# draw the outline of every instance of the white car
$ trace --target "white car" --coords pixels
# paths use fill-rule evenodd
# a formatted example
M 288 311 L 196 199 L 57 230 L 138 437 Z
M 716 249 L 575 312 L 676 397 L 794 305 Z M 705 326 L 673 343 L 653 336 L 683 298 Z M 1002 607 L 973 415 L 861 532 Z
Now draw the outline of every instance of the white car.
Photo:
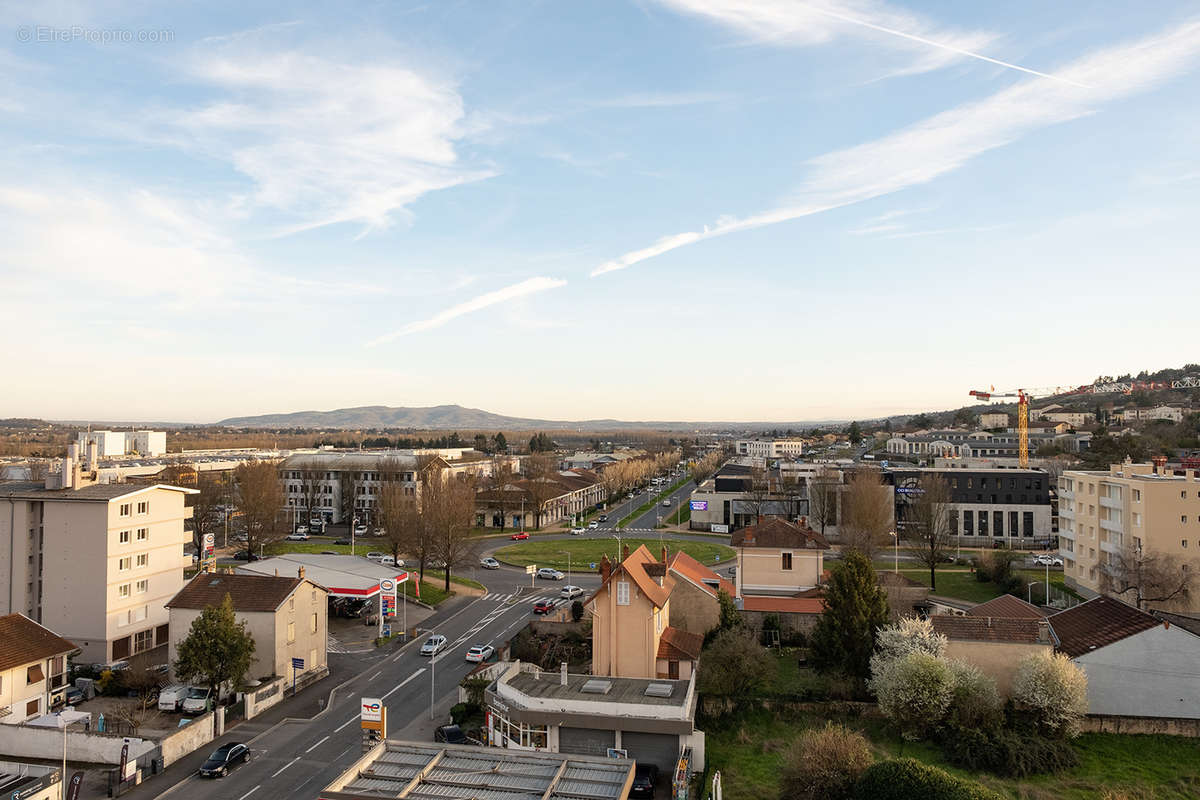
M 366 525 L 360 525 L 354 527 L 354 536 L 363 536 L 367 534 L 368 529 Z
M 377 562 L 381 562 L 388 554 L 376 551 L 372 551 L 367 553 L 365 557 L 370 560 Z
M 189 713 L 198 713 L 206 711 L 210 693 L 208 688 L 191 687 L 188 691 L 187 695 L 180 705 L 180 709 L 184 712 Z
M 465 661 L 477 663 L 485 661 L 495 653 L 495 648 L 489 644 L 487 645 L 475 645 L 469 648 L 465 656 Z
M 1059 557 L 1046 554 L 1040 554 L 1034 558 L 1034 563 L 1040 566 L 1063 566 L 1063 560 Z
M 447 637 L 440 635 L 432 635 L 426 641 L 420 649 L 420 655 L 425 656 L 434 656 L 443 649 L 444 649 L 447 643 Z
M 297 531 L 285 537 L 289 541 L 307 541 L 309 537 L 306 532 Z
M 560 591 L 561 598 L 572 599 L 581 596 L 585 593 L 582 588 L 574 585 L 566 585 Z
M 309 521 L 309 525 L 318 528 L 323 527 L 324 523 L 323 519 L 319 517 L 311 517 Z
M 392 566 L 403 566 L 403 560 L 398 560 L 390 555 L 383 555 L 378 561 L 379 565 Z
M 673 501 L 669 498 L 662 500 L 662 506 L 667 507 L 671 506 Z
M 592 530 L 600 528 L 599 527 L 599 522 L 597 521 L 591 521 L 588 526 L 588 529 L 592 529 Z
M 298 524 L 296 527 L 294 532 L 298 534 L 307 534 L 309 531 L 308 526 L 303 524 Z
M 537 570 L 536 577 L 540 579 L 561 580 L 565 577 L 564 573 L 552 568 L 546 568 L 544 567 Z
M 485 569 L 499 569 L 500 564 L 494 557 L 485 557 L 480 560 L 480 566 Z
M 570 530 L 570 534 L 574 536 L 583 535 L 585 534 L 585 528 L 575 527 Z

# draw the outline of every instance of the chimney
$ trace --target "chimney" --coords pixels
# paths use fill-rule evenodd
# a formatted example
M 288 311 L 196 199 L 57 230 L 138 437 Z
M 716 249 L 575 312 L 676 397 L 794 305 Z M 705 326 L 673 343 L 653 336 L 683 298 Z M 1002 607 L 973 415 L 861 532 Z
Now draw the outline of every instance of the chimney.
M 603 554 L 600 564 L 600 575 L 602 582 L 606 582 L 609 578 L 611 574 L 612 566 L 606 554 Z
M 628 558 L 630 553 L 629 546 L 627 543 L 622 546 L 622 562 Z
M 664 545 L 661 549 L 661 559 L 662 563 L 666 564 L 668 560 L 668 548 Z
M 564 687 L 568 685 L 568 662 L 561 662 L 560 669 L 560 685 Z
M 98 470 L 98 444 L 94 439 L 88 442 L 88 471 L 94 471 Z
M 302 580 L 305 579 L 305 567 L 301 565 L 298 569 L 298 578 Z
M 277 577 L 279 576 L 278 568 L 275 568 L 274 572 L 274 576 Z
M 1038 624 L 1037 639 L 1039 643 L 1050 643 L 1050 626 L 1048 620 L 1044 619 L 1039 619 Z

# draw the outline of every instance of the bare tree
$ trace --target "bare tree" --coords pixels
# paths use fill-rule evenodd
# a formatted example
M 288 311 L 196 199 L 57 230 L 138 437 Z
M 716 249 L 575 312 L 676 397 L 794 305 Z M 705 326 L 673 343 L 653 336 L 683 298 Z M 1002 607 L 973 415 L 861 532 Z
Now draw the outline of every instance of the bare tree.
M 770 499 L 771 491 L 769 472 L 764 468 L 754 467 L 751 471 L 746 488 L 741 497 L 741 504 L 754 518 L 753 524 L 761 523 L 763 514 Z
M 922 477 L 915 488 L 915 499 L 908 505 L 907 524 L 902 535 L 915 546 L 917 560 L 929 568 L 931 589 L 936 590 L 936 567 L 946 559 L 952 548 L 950 529 L 951 501 L 952 497 L 949 483 L 939 475 L 929 474 Z
M 216 532 L 224 516 L 218 512 L 218 506 L 223 506 L 228 500 L 228 487 L 223 479 L 212 474 L 199 473 L 197 477 L 197 487 L 199 494 L 192 496 L 193 522 L 193 543 L 199 553 L 202 546 L 204 534 Z
M 856 472 L 851 478 L 842 496 L 842 518 L 839 530 L 842 543 L 847 547 L 859 550 L 870 560 L 885 542 L 889 532 L 894 528 L 894 508 L 891 494 L 883 484 L 877 471 L 864 469 Z
M 262 546 L 278 540 L 286 535 L 281 519 L 284 502 L 284 494 L 277 465 L 269 461 L 250 460 L 239 465 L 234 472 L 237 488 L 237 504 L 246 525 L 247 549 L 252 554 Z
M 515 478 L 511 463 L 508 457 L 500 454 L 493 455 L 491 472 L 488 476 L 485 483 L 485 490 L 490 490 L 489 496 L 493 505 L 498 509 L 500 518 L 500 531 L 504 532 L 508 510 L 513 505 L 509 497 L 515 497 L 519 500 L 519 494 L 505 491 L 505 487 L 509 486 Z
M 474 543 L 469 536 L 475 508 L 475 489 L 472 481 L 443 473 L 428 479 L 421 500 L 421 516 L 430 534 L 432 550 L 444 564 L 445 591 L 450 592 L 450 578 L 452 570 L 475 555 Z
M 384 531 L 384 540 L 387 544 L 393 557 L 398 560 L 402 551 L 408 553 L 407 548 L 419 539 L 418 530 L 423 523 L 417 508 L 416 497 L 404 486 L 398 482 L 387 482 L 382 485 L 377 503 L 379 521 Z
M 1133 603 L 1141 610 L 1147 603 L 1170 603 L 1177 599 L 1187 597 L 1196 584 L 1196 565 L 1166 553 L 1144 550 L 1138 543 L 1127 543 L 1116 553 L 1108 554 L 1108 563 L 1101 566 L 1100 575 L 1100 584 L 1102 591 Z
M 162 681 L 161 674 L 152 669 L 145 668 L 125 671 L 120 674 L 121 686 L 131 698 L 135 698 L 134 702 L 117 705 L 117 716 L 119 720 L 129 725 L 135 735 L 145 721 L 158 699 Z
M 714 474 L 720 467 L 724 460 L 724 455 L 719 452 L 715 452 L 707 454 L 693 464 L 690 473 L 694 483 L 697 487 Z
M 840 478 L 838 473 L 825 467 L 820 467 L 808 482 L 808 509 L 810 521 L 819 526 L 819 531 L 823 536 L 827 525 L 837 525 L 837 506 Z
M 324 515 L 319 508 L 324 498 L 323 483 L 325 472 L 316 461 L 307 460 L 298 463 L 292 468 L 297 472 L 300 483 L 300 499 L 303 503 L 309 519 Z
M 557 480 L 557 468 L 553 456 L 541 454 L 531 456 L 526 462 L 526 471 L 527 479 L 525 486 L 532 505 L 535 518 L 535 528 L 540 529 L 546 504 L 550 500 L 564 492 L 564 487 Z
M 337 472 L 338 482 L 340 511 L 343 522 L 352 529 L 359 517 L 357 503 L 359 498 L 358 491 L 361 484 L 360 472 L 348 467 Z
M 195 485 L 198 481 L 198 469 L 180 457 L 174 459 L 161 470 L 158 476 L 158 480 L 165 484 L 177 486 L 188 486 Z

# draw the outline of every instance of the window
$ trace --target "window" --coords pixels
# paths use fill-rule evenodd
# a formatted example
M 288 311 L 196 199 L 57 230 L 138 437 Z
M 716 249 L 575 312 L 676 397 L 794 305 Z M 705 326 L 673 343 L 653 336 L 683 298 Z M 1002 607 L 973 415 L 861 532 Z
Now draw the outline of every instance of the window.
M 289 622 L 287 629 L 287 643 L 295 643 L 295 622 Z
M 129 530 L 119 531 L 118 540 L 119 538 L 119 544 L 128 544 L 130 541 L 130 537 L 131 533 Z
M 963 510 L 963 530 L 964 534 L 969 536 L 974 534 L 974 511 L 970 510 Z
M 310 633 L 316 634 L 318 629 L 318 614 L 314 612 L 311 616 L 310 621 Z
M 998 537 L 1003 536 L 1004 526 L 1004 512 L 1000 511 L 993 511 L 993 534 Z
M 1132 498 L 1134 502 L 1141 502 L 1142 497 L 1141 496 L 1142 494 L 1140 489 L 1132 489 Z
M 125 517 L 130 516 L 131 512 L 131 504 L 125 503 L 127 504 L 121 504 L 119 508 L 119 516 Z
M 142 501 L 137 503 L 137 514 L 142 515 L 148 513 L 149 506 L 148 501 Z
M 144 542 L 148 540 L 148 528 L 139 528 L 137 530 L 136 541 L 140 542 Z
M 1186 539 L 1182 539 L 1184 540 L 1181 540 L 1181 547 L 1185 549 L 1188 547 L 1188 542 Z
M 136 566 L 139 568 L 146 567 L 148 564 L 148 554 L 144 553 L 136 555 Z
M 143 579 L 136 582 L 136 592 L 140 594 L 148 592 L 148 580 Z
M 32 685 L 44 680 L 44 675 L 42 665 L 38 663 L 27 668 L 27 684 Z
M 294 612 L 295 608 L 295 597 L 293 596 L 289 598 L 289 610 Z
M 988 536 L 988 512 L 980 510 L 978 515 L 979 531 L 980 536 Z
M 783 570 L 788 571 L 792 570 L 792 552 L 783 552 L 781 562 L 782 560 L 781 566 Z
M 131 584 L 123 584 L 118 587 L 118 598 L 127 598 L 130 596 Z
M 1132 523 L 1134 527 L 1142 527 L 1142 515 L 1137 512 L 1132 512 L 1131 516 L 1132 518 Z
M 153 648 L 153 628 L 136 633 L 134 637 L 134 652 L 139 652 Z
M 616 601 L 618 605 L 630 605 L 630 584 L 626 581 L 619 581 L 617 584 L 617 590 Z
M 1187 516 L 1185 515 L 1181 515 L 1180 520 L 1181 520 L 1181 524 L 1187 524 Z
M 950 510 L 948 517 L 949 523 L 949 534 L 956 537 L 959 533 L 959 519 L 957 510 Z
M 131 567 L 131 557 L 125 557 L 118 560 L 118 571 L 128 571 Z
M 40 699 L 35 699 L 27 702 L 26 711 L 26 715 L 30 716 L 38 714 L 40 709 Z

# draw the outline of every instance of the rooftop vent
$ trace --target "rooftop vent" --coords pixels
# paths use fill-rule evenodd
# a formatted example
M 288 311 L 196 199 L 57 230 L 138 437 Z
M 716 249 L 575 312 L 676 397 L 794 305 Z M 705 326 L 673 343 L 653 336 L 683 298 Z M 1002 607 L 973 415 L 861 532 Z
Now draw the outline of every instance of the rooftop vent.
M 644 696 L 652 697 L 665 698 L 670 697 L 673 693 L 674 687 L 672 684 L 660 683 L 649 683 L 644 692 Z
M 583 693 L 594 694 L 608 694 L 611 689 L 612 682 L 607 680 L 592 679 L 585 682 L 580 691 Z

